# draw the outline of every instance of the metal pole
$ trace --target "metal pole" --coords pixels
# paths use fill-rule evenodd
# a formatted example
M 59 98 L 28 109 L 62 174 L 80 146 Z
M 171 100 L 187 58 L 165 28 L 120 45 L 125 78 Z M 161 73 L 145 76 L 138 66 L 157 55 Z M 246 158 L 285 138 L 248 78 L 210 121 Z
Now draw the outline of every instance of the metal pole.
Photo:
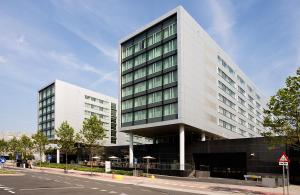
M 282 176 L 283 184 L 283 195 L 285 195 L 285 173 L 284 166 L 282 166 L 283 168 L 283 178 Z
M 287 195 L 289 195 L 289 167 L 288 163 L 286 167 L 287 173 Z
M 148 173 L 149 165 L 148 167 L 149 163 L 149 159 L 147 159 L 147 179 L 148 177 Z

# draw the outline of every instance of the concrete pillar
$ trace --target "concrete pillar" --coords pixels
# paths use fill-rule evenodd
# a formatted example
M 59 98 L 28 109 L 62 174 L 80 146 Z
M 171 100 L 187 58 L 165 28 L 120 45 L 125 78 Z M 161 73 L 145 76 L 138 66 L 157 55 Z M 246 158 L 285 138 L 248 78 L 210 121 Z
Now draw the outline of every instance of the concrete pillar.
M 60 150 L 58 149 L 55 151 L 57 152 L 56 157 L 56 163 L 59 164 L 60 164 Z
M 130 167 L 133 167 L 133 159 L 134 155 L 133 150 L 133 133 L 129 133 L 129 163 Z
M 201 141 L 206 141 L 206 137 L 205 132 L 202 132 L 201 135 Z
M 180 153 L 180 163 L 179 161 L 180 166 L 180 170 L 185 170 L 185 132 L 184 125 L 180 125 L 179 130 L 179 137 L 180 141 L 179 139 L 180 145 L 179 143 L 180 151 L 179 149 Z

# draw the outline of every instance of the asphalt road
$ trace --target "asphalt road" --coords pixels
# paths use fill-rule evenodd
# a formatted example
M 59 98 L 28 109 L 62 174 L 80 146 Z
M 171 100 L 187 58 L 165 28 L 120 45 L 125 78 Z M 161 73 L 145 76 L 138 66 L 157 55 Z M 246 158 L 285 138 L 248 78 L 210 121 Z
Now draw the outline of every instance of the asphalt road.
M 176 195 L 193 194 L 189 193 L 181 192 L 159 189 L 148 188 L 134 185 L 126 184 L 112 183 L 114 182 L 99 181 L 86 178 L 80 178 L 72 176 L 66 175 L 59 175 L 47 173 L 43 173 L 27 171 L 21 171 L 25 174 L 21 176 L 0 176 L 0 195 L 9 195 L 13 194 L 24 195 L 76 195 L 84 194 L 93 195 L 108 195 L 112 194 L 119 195 Z

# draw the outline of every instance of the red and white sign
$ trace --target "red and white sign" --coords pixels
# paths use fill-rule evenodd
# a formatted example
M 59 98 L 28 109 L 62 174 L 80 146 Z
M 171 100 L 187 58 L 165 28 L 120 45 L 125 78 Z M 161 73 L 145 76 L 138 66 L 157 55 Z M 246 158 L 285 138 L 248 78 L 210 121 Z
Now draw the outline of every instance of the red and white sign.
M 286 166 L 288 165 L 290 161 L 288 157 L 284 152 L 278 160 L 279 164 L 279 165 Z

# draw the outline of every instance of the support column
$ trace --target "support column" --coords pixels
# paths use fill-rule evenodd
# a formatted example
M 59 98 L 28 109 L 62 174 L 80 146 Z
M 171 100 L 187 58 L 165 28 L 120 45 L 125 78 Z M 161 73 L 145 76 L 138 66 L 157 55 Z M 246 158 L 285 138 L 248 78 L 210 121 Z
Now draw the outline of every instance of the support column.
M 56 163 L 59 164 L 60 162 L 60 150 L 58 149 L 55 151 L 57 152 L 56 157 Z
M 129 133 L 129 143 L 130 141 L 129 146 L 129 163 L 130 167 L 133 167 L 133 155 L 134 157 L 133 150 L 133 133 Z
M 206 141 L 206 137 L 205 132 L 202 132 L 201 135 L 201 141 Z
M 180 166 L 180 170 L 185 170 L 185 132 L 184 125 L 180 125 L 179 130 L 179 137 L 180 145 L 179 143 L 180 147 L 180 163 L 179 161 Z

